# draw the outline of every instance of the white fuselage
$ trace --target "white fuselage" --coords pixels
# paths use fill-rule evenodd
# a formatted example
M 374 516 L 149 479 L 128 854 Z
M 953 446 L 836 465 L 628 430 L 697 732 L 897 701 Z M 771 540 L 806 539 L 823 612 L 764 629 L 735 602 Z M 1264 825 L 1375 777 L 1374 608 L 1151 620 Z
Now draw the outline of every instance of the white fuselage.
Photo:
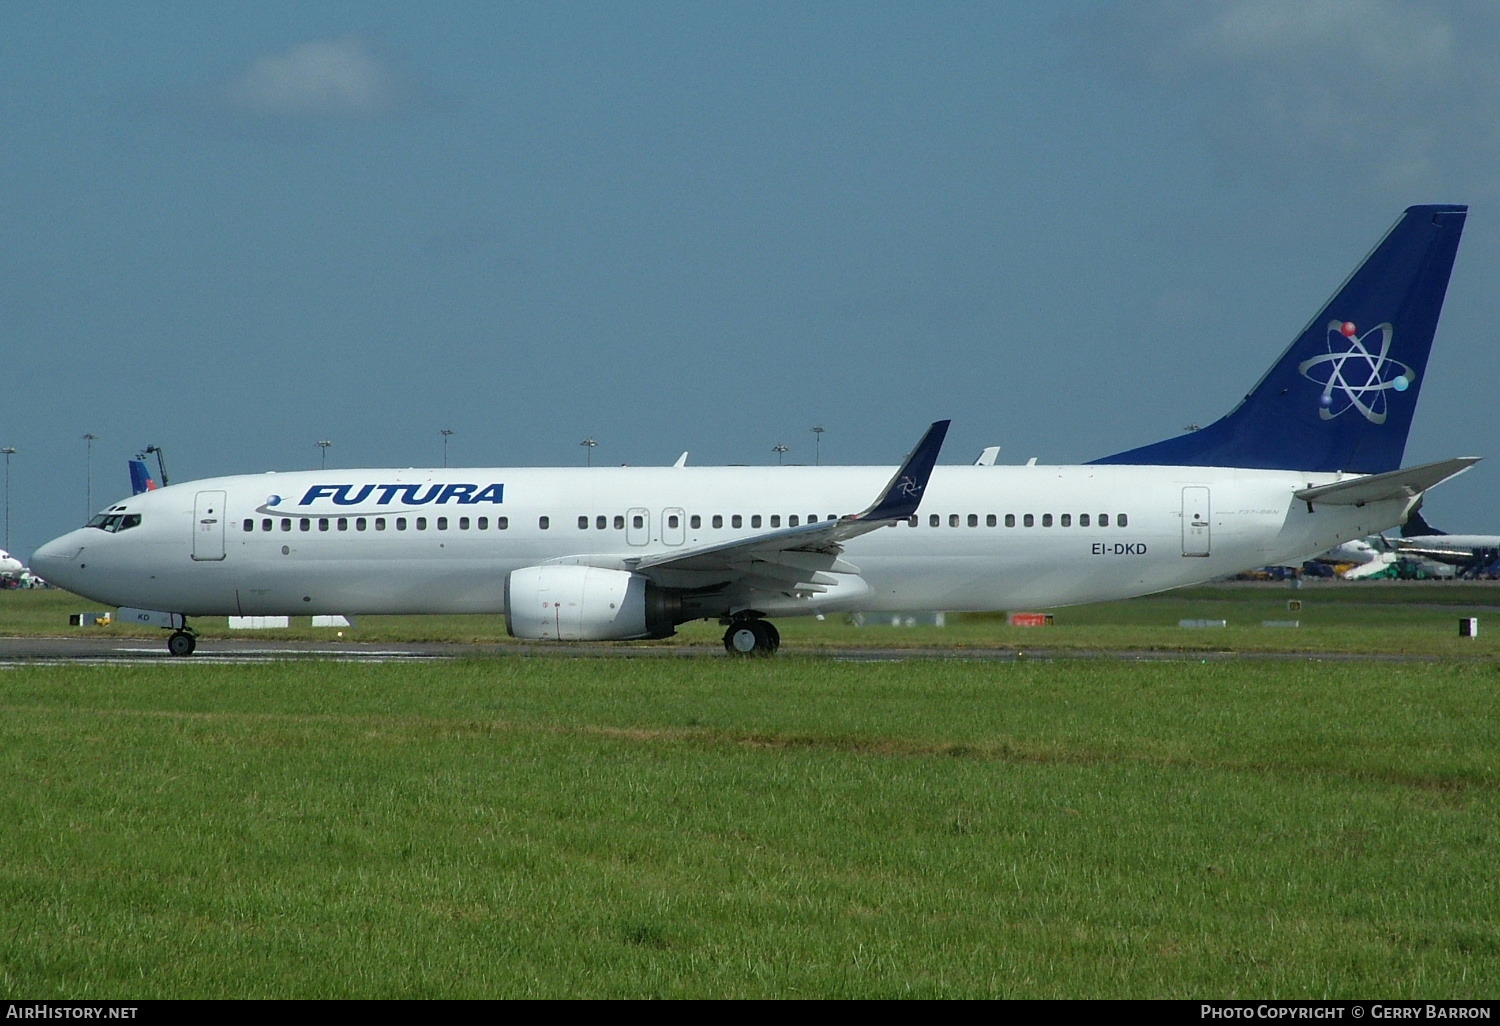
M 481 469 L 306 472 L 207 479 L 146 492 L 110 507 L 114 529 L 81 528 L 37 550 L 33 569 L 58 585 L 102 603 L 199 615 L 498 613 L 504 611 L 506 578 L 520 568 L 581 557 L 635 557 L 721 542 L 858 511 L 892 476 L 890 467 Z M 1290 562 L 1399 524 L 1410 502 L 1399 500 L 1310 508 L 1294 491 L 1339 480 L 1339 475 L 1217 468 L 1086 465 L 1082 466 L 944 466 L 934 470 L 916 518 L 847 541 L 841 559 L 857 568 L 859 585 L 816 595 L 761 596 L 754 605 L 767 615 L 916 610 L 976 611 L 1050 607 L 1130 597 L 1203 581 L 1257 566 Z

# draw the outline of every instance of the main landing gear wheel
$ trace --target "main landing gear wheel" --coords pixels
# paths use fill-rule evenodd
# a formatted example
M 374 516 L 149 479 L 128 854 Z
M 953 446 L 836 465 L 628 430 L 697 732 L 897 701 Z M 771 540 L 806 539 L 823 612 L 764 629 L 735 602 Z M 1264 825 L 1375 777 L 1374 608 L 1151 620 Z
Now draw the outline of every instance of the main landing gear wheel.
M 169 653 L 174 656 L 187 656 L 192 654 L 196 647 L 196 636 L 188 631 L 179 630 L 174 632 L 169 636 L 167 645 Z
M 770 656 L 780 647 L 780 633 L 771 622 L 760 619 L 745 619 L 732 622 L 723 638 L 726 651 L 732 655 L 745 656 Z

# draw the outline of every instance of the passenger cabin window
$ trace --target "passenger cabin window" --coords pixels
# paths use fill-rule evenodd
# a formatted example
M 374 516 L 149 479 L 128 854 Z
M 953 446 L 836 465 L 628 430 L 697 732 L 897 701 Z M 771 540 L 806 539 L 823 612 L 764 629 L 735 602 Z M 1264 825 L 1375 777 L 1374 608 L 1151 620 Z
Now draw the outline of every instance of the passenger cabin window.
M 585 515 L 578 517 L 578 528 L 581 530 L 586 530 L 589 525 L 589 518 Z
M 781 515 L 771 515 L 770 520 L 770 526 L 773 528 L 779 528 L 781 525 Z
M 489 526 L 488 517 L 479 517 L 477 520 L 477 530 L 487 530 Z
M 969 514 L 967 517 L 967 525 L 972 528 L 978 526 L 978 518 L 977 514 Z
M 1122 513 L 1116 515 L 1116 525 L 1122 528 L 1128 526 L 1128 519 L 1126 514 Z
M 1047 514 L 1043 514 L 1042 519 L 1042 526 L 1049 528 L 1053 526 L 1053 515 L 1049 513 Z
M 497 517 L 496 524 L 497 529 L 502 530 L 508 530 L 508 517 Z
M 644 518 L 639 515 L 634 515 L 632 518 L 632 524 L 633 528 L 638 529 L 644 527 Z
M 960 518 L 958 514 L 949 514 L 949 527 L 958 527 L 960 522 Z
M 1065 527 L 1071 526 L 1071 514 L 1064 514 L 1060 515 L 1060 526 Z
M 793 527 L 799 526 L 799 519 L 798 515 L 789 515 L 788 520 L 788 526 Z
M 940 526 L 941 520 L 939 514 L 931 514 L 929 518 L 929 526 L 935 528 Z
M 1109 527 L 1109 514 L 1100 514 L 1098 518 L 1099 526 L 1104 527 Z
M 438 530 L 444 531 L 448 530 L 449 524 L 447 517 L 439 517 L 436 521 L 436 526 Z
M 361 517 L 355 520 L 356 530 L 362 532 L 367 530 L 367 518 Z
M 421 531 L 425 531 L 428 525 L 426 517 L 416 517 L 415 524 L 416 530 Z
M 1016 526 L 1016 518 L 1014 514 L 1005 514 L 1004 523 L 1006 527 L 1012 528 Z
M 404 517 L 397 517 L 395 523 L 396 531 L 404 531 L 408 529 L 408 520 Z
M 743 516 L 737 514 L 732 516 L 731 521 L 731 526 L 734 528 L 741 528 L 743 525 Z
M 717 529 L 723 527 L 723 519 L 722 515 L 717 515 L 717 514 L 712 517 L 712 527 Z
M 613 527 L 617 530 L 623 530 L 625 526 L 624 516 L 620 515 L 613 516 Z
M 299 519 L 299 531 L 307 532 L 311 530 L 311 519 L 304 517 Z
M 680 517 L 674 513 L 667 518 L 669 528 L 678 528 L 680 525 Z
M 377 517 L 374 522 L 375 530 L 378 531 L 382 531 L 386 530 L 387 525 L 385 517 Z
M 347 531 L 349 526 L 348 518 L 340 517 L 337 521 L 337 531 Z
M 1090 514 L 1079 514 L 1079 527 L 1090 527 Z
M 459 518 L 458 526 L 460 530 L 470 530 L 470 518 L 466 517 Z
M 691 515 L 689 524 L 692 529 L 697 529 L 701 528 L 701 515 Z
M 603 530 L 607 529 L 608 523 L 607 517 L 603 515 L 597 515 L 595 521 L 595 528 L 598 530 Z
M 762 528 L 762 516 L 758 514 L 751 516 L 751 528 Z
M 550 527 L 550 518 L 547 516 L 540 516 L 538 522 L 539 529 L 544 530 L 548 530 Z
M 1031 527 L 1035 526 L 1035 519 L 1033 514 L 1028 513 L 1023 516 L 1023 526 L 1030 528 Z

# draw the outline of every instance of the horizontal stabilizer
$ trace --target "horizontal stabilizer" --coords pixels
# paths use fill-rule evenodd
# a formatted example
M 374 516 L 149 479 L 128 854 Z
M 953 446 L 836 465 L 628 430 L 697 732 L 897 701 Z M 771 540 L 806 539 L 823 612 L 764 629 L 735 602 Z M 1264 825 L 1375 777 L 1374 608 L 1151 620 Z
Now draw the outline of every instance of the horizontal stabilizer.
M 1335 505 L 1362 505 L 1372 502 L 1416 497 L 1428 489 L 1467 470 L 1479 461 L 1479 457 L 1461 457 L 1438 462 L 1300 490 L 1294 494 L 1297 499 L 1311 503 Z

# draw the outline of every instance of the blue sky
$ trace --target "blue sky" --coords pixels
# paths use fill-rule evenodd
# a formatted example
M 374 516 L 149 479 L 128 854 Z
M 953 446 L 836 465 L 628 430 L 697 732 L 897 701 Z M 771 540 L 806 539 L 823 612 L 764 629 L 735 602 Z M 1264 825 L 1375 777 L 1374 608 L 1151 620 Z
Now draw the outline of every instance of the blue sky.
M 316 467 L 326 438 L 330 467 L 438 465 L 447 428 L 453 465 L 578 465 L 592 436 L 596 463 L 767 463 L 785 443 L 788 462 L 812 462 L 816 424 L 825 463 L 895 463 L 934 418 L 954 418 L 944 462 L 963 462 L 996 443 L 1003 462 L 1086 460 L 1212 421 L 1236 403 L 1407 204 L 1464 201 L 1473 205 L 1406 459 L 1500 455 L 1493 269 L 1500 265 L 1500 12 L 1481 2 L 967 3 L 29 3 L 12 0 L 0 15 L 0 327 L 7 396 L 0 445 L 12 445 L 10 546 L 21 554 L 82 521 L 88 509 L 84 433 L 93 433 L 93 506 L 127 493 L 126 458 L 150 443 L 164 447 L 173 479 Z M 1451 530 L 1500 530 L 1489 461 L 1429 497 L 1428 518 Z

